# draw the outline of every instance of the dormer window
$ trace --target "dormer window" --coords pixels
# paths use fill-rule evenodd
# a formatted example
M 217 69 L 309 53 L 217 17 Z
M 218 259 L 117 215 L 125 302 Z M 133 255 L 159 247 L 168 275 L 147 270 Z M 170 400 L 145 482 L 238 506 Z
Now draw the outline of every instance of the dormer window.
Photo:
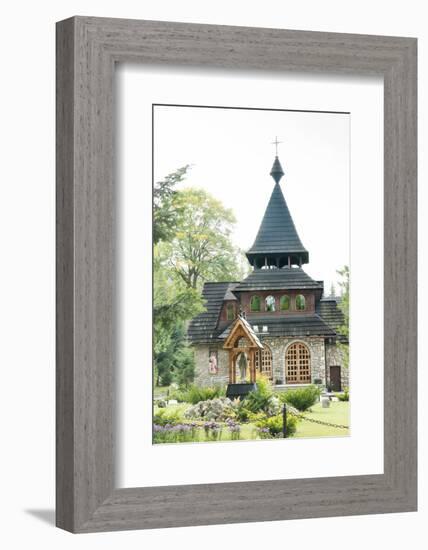
M 253 312 L 260 312 L 261 310 L 261 300 L 259 296 L 255 295 L 251 297 L 250 304 L 250 311 Z
M 296 309 L 300 311 L 302 311 L 306 309 L 306 302 L 305 298 L 302 294 L 298 294 L 296 297 Z
M 274 312 L 276 309 L 276 304 L 275 297 L 271 295 L 270 295 L 265 298 L 265 310 L 268 312 Z
M 288 311 L 290 308 L 290 297 L 287 295 L 283 295 L 280 299 L 280 311 Z
M 227 304 L 226 311 L 227 320 L 229 321 L 234 320 L 235 316 L 235 309 L 233 304 Z

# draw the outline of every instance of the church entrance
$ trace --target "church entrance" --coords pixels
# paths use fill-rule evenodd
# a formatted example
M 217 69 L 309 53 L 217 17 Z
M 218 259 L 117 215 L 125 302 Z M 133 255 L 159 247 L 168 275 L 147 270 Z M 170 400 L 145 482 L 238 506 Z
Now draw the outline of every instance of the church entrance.
M 339 366 L 330 366 L 330 382 L 331 390 L 334 391 L 338 391 L 338 392 L 342 390 L 341 377 L 341 367 Z
M 286 384 L 307 384 L 311 382 L 311 377 L 310 354 L 308 347 L 303 342 L 296 342 L 288 347 L 285 358 Z

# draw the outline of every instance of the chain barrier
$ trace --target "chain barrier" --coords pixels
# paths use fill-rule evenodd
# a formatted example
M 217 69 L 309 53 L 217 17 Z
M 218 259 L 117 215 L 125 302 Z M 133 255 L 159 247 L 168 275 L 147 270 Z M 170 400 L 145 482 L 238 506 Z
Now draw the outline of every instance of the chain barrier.
M 287 405 L 287 412 L 290 412 L 292 415 L 297 417 L 303 420 L 314 423 L 331 427 L 343 429 L 349 429 L 349 426 L 346 425 L 336 424 L 324 421 L 309 418 L 305 416 L 296 409 L 293 407 L 289 405 Z

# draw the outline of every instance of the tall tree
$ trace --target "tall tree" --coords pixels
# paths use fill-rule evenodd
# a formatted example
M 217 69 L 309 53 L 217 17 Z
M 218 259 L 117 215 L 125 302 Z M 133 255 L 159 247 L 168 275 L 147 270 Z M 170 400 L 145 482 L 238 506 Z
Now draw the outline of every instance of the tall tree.
M 235 220 L 232 211 L 227 209 L 217 200 L 201 189 L 177 190 L 176 185 L 183 180 L 187 174 L 188 166 L 184 166 L 155 185 L 153 214 L 154 218 L 153 237 L 155 243 L 154 250 L 154 294 L 153 298 L 154 320 L 154 355 L 155 377 L 156 385 L 168 385 L 173 380 L 184 386 L 193 380 L 194 372 L 194 358 L 186 340 L 186 327 L 188 320 L 204 310 L 201 294 L 202 285 L 205 280 L 218 281 L 240 279 L 242 268 L 242 254 L 232 243 L 230 236 Z
M 342 269 L 337 271 L 340 277 L 339 286 L 341 290 L 341 298 L 338 305 L 343 314 L 344 318 L 343 324 L 338 328 L 338 333 L 343 336 L 347 343 L 339 342 L 339 347 L 342 351 L 344 361 L 344 365 L 347 369 L 349 365 L 349 284 L 350 278 L 349 267 L 345 265 Z
M 171 273 L 171 271 L 162 266 L 159 257 L 159 245 L 156 245 L 154 251 L 154 276 L 153 309 L 154 331 L 154 359 L 157 385 L 168 385 L 178 371 L 184 370 L 188 373 L 187 377 L 192 378 L 192 357 L 188 354 L 185 329 L 186 321 L 204 310 L 200 293 L 193 289 L 188 288 Z
M 174 172 L 168 175 L 162 180 L 155 183 L 153 191 L 153 241 L 155 245 L 162 240 L 167 241 L 173 237 L 175 227 L 177 223 L 177 219 L 180 214 L 180 210 L 176 202 L 178 194 L 176 187 L 186 176 L 190 165 L 187 165 L 178 169 Z
M 235 220 L 232 210 L 225 208 L 222 203 L 202 189 L 194 188 L 189 188 L 179 192 L 176 200 L 176 204 L 179 211 L 178 226 L 174 237 L 169 243 L 165 243 L 162 254 L 167 260 L 168 265 L 177 276 L 185 283 L 186 287 L 200 290 L 204 281 L 210 280 L 214 281 L 237 280 L 241 276 L 238 259 L 241 253 L 233 244 L 231 240 L 231 234 Z

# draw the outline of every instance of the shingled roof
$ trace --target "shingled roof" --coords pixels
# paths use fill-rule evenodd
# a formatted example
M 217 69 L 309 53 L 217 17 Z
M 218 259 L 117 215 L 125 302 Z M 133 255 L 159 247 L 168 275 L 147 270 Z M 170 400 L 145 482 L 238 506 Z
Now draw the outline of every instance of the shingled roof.
M 276 336 L 297 337 L 314 336 L 333 337 L 337 335 L 337 330 L 343 323 L 344 319 L 343 314 L 338 305 L 340 298 L 330 297 L 317 301 L 315 314 L 285 315 L 248 316 L 245 321 L 253 327 L 257 325 L 259 329 L 258 336 Z M 191 343 L 206 343 L 225 340 L 234 321 L 219 324 L 219 317 L 224 300 L 228 297 L 232 297 L 234 292 L 238 289 L 239 284 L 235 282 L 231 283 L 224 282 L 220 283 L 204 283 L 203 296 L 206 302 L 206 311 L 198 315 L 190 322 L 188 330 L 188 338 Z M 263 333 L 263 326 L 268 326 L 268 333 Z M 347 341 L 344 337 L 339 336 L 340 340 Z M 291 271 L 303 271 L 300 269 L 294 269 Z M 277 270 L 265 270 L 273 273 Z
M 323 282 L 313 280 L 310 276 L 306 274 L 302 268 L 291 268 L 286 267 L 278 269 L 254 269 L 248 277 L 234 287 L 234 292 L 254 290 L 311 289 L 323 289 Z
M 287 258 L 290 257 L 293 263 L 308 263 L 309 259 L 309 255 L 302 243 L 299 237 L 289 210 L 281 189 L 278 178 L 280 165 L 278 159 L 276 158 L 271 174 L 274 178 L 276 182 L 254 243 L 246 254 L 249 261 L 252 265 L 264 257 L 269 257 L 270 264 L 275 258 L 287 262 Z
M 275 336 L 296 337 L 315 336 L 332 337 L 336 335 L 335 331 L 328 326 L 318 314 L 309 314 L 307 315 L 294 315 L 255 317 L 247 316 L 247 321 L 253 328 L 257 325 L 258 329 L 257 335 L 261 337 L 266 336 L 270 337 Z M 230 327 L 228 327 L 219 335 L 219 339 L 226 339 L 230 331 Z M 267 332 L 262 331 L 264 326 L 267 327 Z
M 343 325 L 344 321 L 344 317 L 343 313 L 338 305 L 340 298 L 336 297 L 326 297 L 317 302 L 316 306 L 316 310 L 317 314 L 321 316 L 325 323 L 336 332 Z M 339 335 L 338 336 L 341 341 L 347 341 L 346 337 Z
M 219 317 L 224 300 L 232 297 L 231 290 L 238 284 L 235 282 L 205 282 L 203 289 L 202 296 L 205 302 L 206 311 L 202 312 L 191 320 L 188 329 L 188 337 L 191 342 L 208 342 L 216 338 L 218 332 L 217 328 Z

